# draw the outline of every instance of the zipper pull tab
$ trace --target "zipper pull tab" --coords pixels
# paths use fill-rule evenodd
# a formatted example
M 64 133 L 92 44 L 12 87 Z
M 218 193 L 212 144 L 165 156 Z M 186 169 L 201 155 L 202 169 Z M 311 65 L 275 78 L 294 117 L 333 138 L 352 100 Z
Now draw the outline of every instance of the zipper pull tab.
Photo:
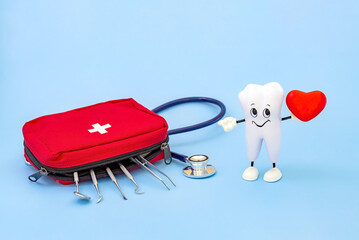
M 41 168 L 39 171 L 29 176 L 28 179 L 33 182 L 35 182 L 43 176 L 47 176 L 48 175 L 48 171 L 44 168 Z
M 166 165 L 167 165 L 171 164 L 172 160 L 171 152 L 170 149 L 169 144 L 165 142 L 166 143 L 162 143 L 161 147 L 161 151 L 162 149 L 164 152 L 164 161 Z

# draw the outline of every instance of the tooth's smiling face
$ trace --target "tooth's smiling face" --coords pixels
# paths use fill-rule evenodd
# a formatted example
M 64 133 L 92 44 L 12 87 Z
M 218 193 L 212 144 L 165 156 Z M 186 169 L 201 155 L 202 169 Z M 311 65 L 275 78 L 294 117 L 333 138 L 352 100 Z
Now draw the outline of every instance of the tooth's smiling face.
M 270 111 L 270 104 L 266 104 L 265 108 L 262 110 L 263 109 L 258 110 L 255 103 L 252 103 L 250 106 L 250 114 L 253 119 L 252 122 L 252 124 L 254 124 L 258 127 L 262 127 L 266 125 L 266 124 L 271 122 L 270 117 L 271 112 Z M 258 124 L 255 120 L 259 116 L 257 115 L 262 114 L 265 119 L 263 120 L 265 120 L 262 124 Z
M 262 86 L 262 85 L 251 84 L 247 85 L 245 89 L 239 93 L 239 98 L 240 102 L 245 114 L 246 123 L 250 123 L 254 126 L 258 128 L 263 128 L 269 125 L 274 121 L 275 122 L 281 119 L 281 108 L 284 96 L 283 88 L 276 82 L 272 82 Z

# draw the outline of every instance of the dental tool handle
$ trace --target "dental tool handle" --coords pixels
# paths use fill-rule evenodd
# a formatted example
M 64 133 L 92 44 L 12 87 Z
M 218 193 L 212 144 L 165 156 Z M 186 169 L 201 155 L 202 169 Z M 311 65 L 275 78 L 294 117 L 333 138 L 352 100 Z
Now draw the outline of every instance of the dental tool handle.
M 125 166 L 119 163 L 119 165 L 121 169 L 128 178 L 133 181 L 134 179 L 132 175 L 133 174 L 129 174 L 131 173 L 127 170 Z
M 130 157 L 130 159 L 141 167 L 148 171 L 150 173 L 164 184 L 167 189 L 170 190 L 170 189 L 165 182 L 150 169 L 145 165 L 146 164 L 141 162 L 137 159 L 132 157 Z
M 157 167 L 150 162 L 145 159 L 144 157 L 140 156 L 138 157 L 144 162 L 150 166 L 154 168 L 163 175 L 175 186 L 176 186 L 175 184 L 170 177 Z
M 145 169 L 158 179 L 162 181 L 163 183 L 163 180 L 155 174 L 152 170 L 147 167 L 145 163 L 140 162 L 138 159 L 134 158 L 129 158 L 134 161 L 141 167 Z
M 106 170 L 108 174 L 113 182 L 117 182 L 116 178 L 113 173 L 109 167 L 106 167 Z
M 75 172 L 73 173 L 74 177 L 74 182 L 77 183 L 79 182 L 79 179 L 78 172 Z
M 151 170 L 145 165 L 145 163 L 140 162 L 138 159 L 134 158 L 131 157 L 130 159 L 136 163 L 141 167 L 145 169 L 158 179 L 162 181 L 164 181 L 159 177 Z
M 77 192 L 79 192 L 79 179 L 78 172 L 74 172 L 73 174 L 74 178 L 74 181 L 76 185 Z
M 125 200 L 127 200 L 126 196 L 125 196 L 120 187 L 115 176 L 112 171 L 109 167 L 106 167 L 106 170 L 111 179 L 115 184 L 119 190 L 122 196 Z
M 135 191 L 134 189 L 135 193 L 139 194 L 143 194 L 145 192 L 140 192 L 138 191 L 139 187 L 139 186 L 132 175 L 126 168 L 125 166 L 120 163 L 118 163 L 118 164 L 123 172 L 136 186 Z
M 91 169 L 90 172 L 91 177 L 94 185 L 98 194 L 100 197 L 97 201 L 98 204 L 102 199 L 103 197 L 99 190 L 97 179 L 95 173 L 93 169 Z
M 93 169 L 91 169 L 90 172 L 91 177 L 94 185 L 97 186 L 98 184 L 97 179 L 95 173 Z

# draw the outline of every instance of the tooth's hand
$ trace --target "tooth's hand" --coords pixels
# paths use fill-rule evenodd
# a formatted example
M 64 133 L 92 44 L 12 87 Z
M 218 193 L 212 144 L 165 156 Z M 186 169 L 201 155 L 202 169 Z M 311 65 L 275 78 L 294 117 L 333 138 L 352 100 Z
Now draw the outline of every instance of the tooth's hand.
M 233 117 L 228 117 L 218 122 L 218 125 L 222 126 L 225 132 L 228 132 L 234 129 L 237 125 L 237 120 Z

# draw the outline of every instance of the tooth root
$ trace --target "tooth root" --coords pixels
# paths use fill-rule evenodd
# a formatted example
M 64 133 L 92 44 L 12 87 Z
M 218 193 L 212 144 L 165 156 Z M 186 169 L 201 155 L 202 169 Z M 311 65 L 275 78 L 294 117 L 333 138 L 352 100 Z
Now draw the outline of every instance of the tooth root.
M 276 163 L 279 158 L 280 153 L 281 141 L 281 128 L 280 124 L 277 124 L 273 126 L 272 124 L 270 131 L 265 132 L 264 137 L 264 139 L 268 155 L 269 159 L 272 163 Z
M 258 135 L 253 133 L 253 131 L 248 131 L 251 126 L 246 126 L 246 136 L 247 154 L 248 158 L 251 162 L 256 160 L 259 154 L 262 144 L 263 140 Z

